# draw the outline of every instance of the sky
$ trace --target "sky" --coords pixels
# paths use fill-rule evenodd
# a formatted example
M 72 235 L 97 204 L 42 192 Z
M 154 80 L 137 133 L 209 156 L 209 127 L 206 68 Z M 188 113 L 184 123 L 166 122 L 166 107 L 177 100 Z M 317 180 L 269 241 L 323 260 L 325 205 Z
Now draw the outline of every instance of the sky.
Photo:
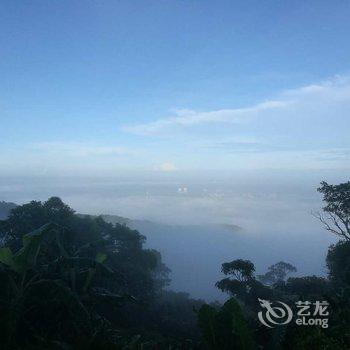
M 262 269 L 282 259 L 296 265 L 301 273 L 318 274 L 326 271 L 323 261 L 329 244 L 334 241 L 311 214 L 322 207 L 321 195 L 315 191 L 322 179 L 334 184 L 350 180 L 350 0 L 285 0 L 281 1 L 241 0 L 146 0 L 130 1 L 83 0 L 0 0 L 0 200 L 21 204 L 33 200 L 46 200 L 52 196 L 58 196 L 79 213 L 118 215 L 136 220 L 140 232 L 148 237 L 150 247 L 159 249 L 168 265 L 172 268 L 174 280 L 189 285 L 203 296 L 211 276 L 214 284 L 221 262 L 236 258 L 249 258 Z M 238 236 L 232 225 L 240 225 L 245 236 Z M 149 220 L 157 225 L 148 232 Z M 223 227 L 229 231 L 229 237 L 223 236 Z
M 83 1 L 5 1 L 0 2 L 0 175 L 114 175 L 126 172 L 130 174 L 220 171 L 297 171 L 329 169 L 340 172 L 350 170 L 349 114 L 350 110 L 350 23 L 349 19 L 350 1 Z

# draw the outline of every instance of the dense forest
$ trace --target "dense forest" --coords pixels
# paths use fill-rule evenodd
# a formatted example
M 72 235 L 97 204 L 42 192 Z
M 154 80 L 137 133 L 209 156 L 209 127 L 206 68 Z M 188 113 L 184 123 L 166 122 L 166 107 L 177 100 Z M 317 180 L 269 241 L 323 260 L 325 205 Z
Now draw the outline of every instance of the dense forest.
M 265 274 L 256 275 L 253 262 L 233 256 L 231 262 L 223 262 L 221 268 L 226 277 L 216 283 L 216 287 L 228 295 L 228 300 L 223 304 L 192 299 L 188 294 L 170 291 L 167 287 L 172 273 L 163 262 L 159 251 L 144 248 L 145 237 L 125 224 L 111 224 L 98 217 L 78 215 L 57 197 L 53 197 L 44 202 L 35 201 L 19 206 L 12 205 L 0 221 L 0 284 L 0 336 L 2 349 L 214 349 L 221 350 L 230 349 L 337 350 L 350 348 L 350 182 L 333 186 L 323 181 L 317 190 L 323 195 L 324 205 L 322 212 L 315 214 L 327 231 L 339 237 L 338 243 L 329 247 L 326 261 L 328 277 L 307 276 L 301 277 L 290 277 L 297 269 L 287 262 L 281 261 L 271 266 Z M 328 304 L 327 323 L 302 326 L 295 322 L 296 307 L 302 305 L 319 305 L 320 302 Z M 272 326 L 261 322 L 260 315 L 263 309 L 270 307 L 265 301 L 276 301 L 291 308 L 290 318 Z M 272 314 L 283 309 L 274 308 L 269 310 Z M 275 321 L 283 316 L 276 314 Z

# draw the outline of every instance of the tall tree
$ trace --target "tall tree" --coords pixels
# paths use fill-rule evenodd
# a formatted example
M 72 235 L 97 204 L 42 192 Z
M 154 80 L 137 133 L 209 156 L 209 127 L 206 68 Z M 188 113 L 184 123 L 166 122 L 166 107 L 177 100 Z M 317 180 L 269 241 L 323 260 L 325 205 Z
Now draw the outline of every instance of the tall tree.
M 223 263 L 221 271 L 229 277 L 223 279 L 217 282 L 215 286 L 223 291 L 229 293 L 234 296 L 241 296 L 245 294 L 249 286 L 249 282 L 253 280 L 253 276 L 255 269 L 254 265 L 250 260 L 237 259 L 230 262 Z
M 323 208 L 323 213 L 317 213 L 316 216 L 324 225 L 326 229 L 345 240 L 350 240 L 350 181 L 336 185 L 331 185 L 324 181 L 323 181 L 317 191 L 323 194 L 323 200 L 326 204 Z
M 258 276 L 258 279 L 263 283 L 268 285 L 272 285 L 278 282 L 285 281 L 287 275 L 293 272 L 296 272 L 297 270 L 294 266 L 290 264 L 283 261 L 282 261 L 270 266 L 265 274 L 261 275 Z

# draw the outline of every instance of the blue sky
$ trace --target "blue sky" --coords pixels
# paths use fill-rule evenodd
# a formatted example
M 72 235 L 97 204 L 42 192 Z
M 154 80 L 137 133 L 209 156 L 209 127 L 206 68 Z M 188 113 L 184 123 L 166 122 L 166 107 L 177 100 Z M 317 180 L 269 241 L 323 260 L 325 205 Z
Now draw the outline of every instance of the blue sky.
M 5 1 L 0 3 L 0 173 L 5 174 L 115 174 L 122 171 L 160 171 L 247 170 L 275 169 L 279 170 L 332 169 L 342 171 L 350 169 L 349 115 L 350 111 L 350 24 L 349 17 L 350 3 L 346 1 L 69 1 Z

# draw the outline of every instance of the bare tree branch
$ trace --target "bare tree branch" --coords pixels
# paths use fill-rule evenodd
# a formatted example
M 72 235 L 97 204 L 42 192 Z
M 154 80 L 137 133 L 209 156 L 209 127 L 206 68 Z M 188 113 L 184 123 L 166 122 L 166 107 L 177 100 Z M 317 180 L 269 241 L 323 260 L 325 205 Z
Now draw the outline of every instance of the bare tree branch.
M 342 229 L 334 214 L 328 213 L 330 217 L 326 218 L 320 213 L 318 212 L 314 213 L 313 211 L 311 214 L 321 222 L 324 226 L 326 230 L 346 240 L 350 240 L 350 234 L 349 230 L 346 230 Z M 336 228 L 332 227 L 329 221 L 333 222 L 332 223 Z

